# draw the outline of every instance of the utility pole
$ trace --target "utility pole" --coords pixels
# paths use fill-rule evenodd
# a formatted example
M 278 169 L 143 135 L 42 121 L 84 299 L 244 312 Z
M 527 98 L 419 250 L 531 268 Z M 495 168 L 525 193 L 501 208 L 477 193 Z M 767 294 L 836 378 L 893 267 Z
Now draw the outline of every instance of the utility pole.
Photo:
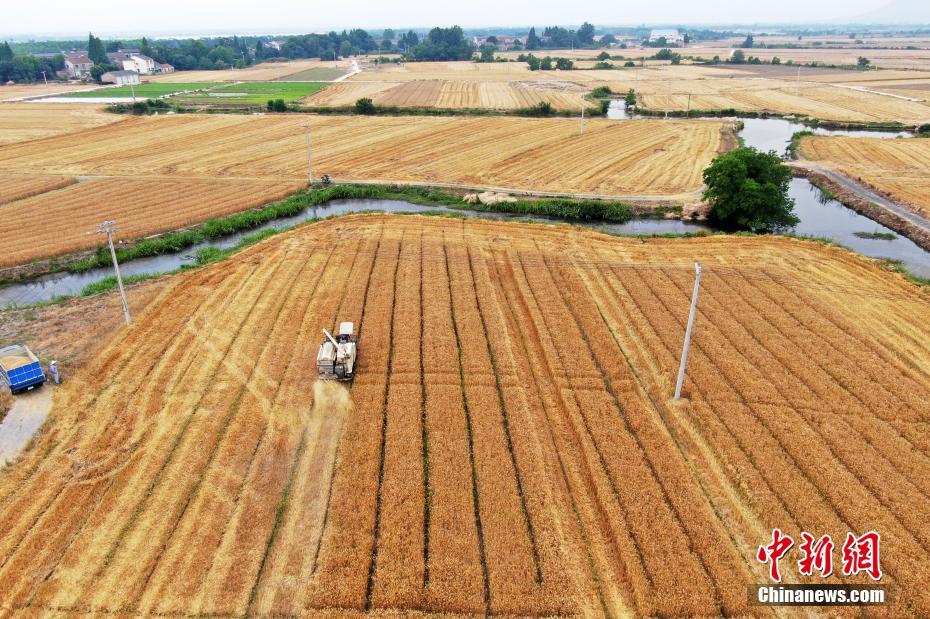
M 46 71 L 41 71 L 44 81 L 46 88 L 48 85 Z
M 134 86 L 130 77 L 130 80 L 129 85 L 130 85 L 133 102 L 134 103 L 136 102 L 136 98 L 134 92 Z
M 685 372 L 696 311 L 702 268 L 698 263 L 695 263 L 695 278 L 692 298 L 689 316 L 686 329 L 681 360 L 676 385 L 674 397 L 675 400 L 680 399 L 682 389 L 685 376 Z
M 312 188 L 313 179 L 312 176 L 312 162 L 311 139 L 311 129 L 310 125 L 304 125 L 306 138 L 307 148 L 308 174 L 308 179 L 310 187 Z
M 98 225 L 97 234 L 106 234 L 119 290 L 124 315 L 127 325 L 131 325 L 132 321 L 117 259 L 115 252 L 112 235 L 118 230 L 115 227 L 115 221 L 109 220 Z
M 585 108 L 584 104 L 582 104 L 581 109 L 580 131 L 580 136 L 583 136 L 584 130 L 584 120 Z
M 691 93 L 688 94 L 687 105 L 687 111 L 686 116 L 690 118 L 691 100 Z

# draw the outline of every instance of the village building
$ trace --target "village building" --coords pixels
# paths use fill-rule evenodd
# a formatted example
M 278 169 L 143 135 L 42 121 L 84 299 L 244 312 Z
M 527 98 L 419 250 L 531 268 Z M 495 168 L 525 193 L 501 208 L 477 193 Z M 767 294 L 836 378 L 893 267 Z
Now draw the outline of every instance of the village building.
M 684 42 L 684 35 L 677 29 L 653 29 L 650 34 L 649 42 L 654 43 L 658 42 L 663 38 L 667 44 L 680 44 Z
M 116 71 L 110 71 L 102 74 L 100 79 L 102 83 L 114 84 L 120 86 L 140 83 L 140 75 L 137 71 L 121 70 Z
M 66 77 L 73 79 L 83 79 L 90 76 L 91 70 L 94 64 L 87 55 L 66 55 L 64 61 Z
M 122 49 L 116 52 L 112 52 L 107 54 L 108 61 L 124 71 L 134 71 L 139 74 L 146 75 L 150 75 L 156 72 L 156 62 L 151 58 L 136 51 Z

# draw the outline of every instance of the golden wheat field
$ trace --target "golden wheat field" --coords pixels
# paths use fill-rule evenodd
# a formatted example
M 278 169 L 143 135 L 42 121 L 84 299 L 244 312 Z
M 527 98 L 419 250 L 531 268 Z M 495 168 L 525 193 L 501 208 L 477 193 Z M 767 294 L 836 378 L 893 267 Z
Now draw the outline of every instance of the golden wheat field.
M 922 139 L 886 139 L 812 136 L 803 138 L 801 142 L 801 156 L 805 159 L 830 167 L 846 175 L 863 182 L 887 194 L 897 201 L 909 204 L 930 218 L 930 141 Z
M 891 613 L 929 613 L 930 442 L 924 429 L 930 409 L 930 297 L 904 280 L 843 249 L 783 238 L 618 239 L 576 228 L 361 214 L 314 224 L 272 238 L 217 265 L 176 277 L 138 319 L 108 342 L 58 391 L 48 426 L 19 462 L 0 473 L 0 586 L 7 611 L 188 615 L 287 615 L 375 611 L 526 615 L 748 615 L 747 585 L 767 578 L 754 552 L 776 526 L 789 534 L 881 530 L 883 583 L 893 590 Z M 341 320 L 355 320 L 360 338 L 359 374 L 351 386 L 313 384 L 320 329 Z M 670 400 L 693 279 L 693 259 L 706 265 L 684 402 Z M 784 561 L 789 582 L 805 581 Z
M 784 62 L 791 60 L 796 63 L 807 63 L 814 62 L 830 65 L 840 65 L 855 66 L 859 57 L 864 56 L 868 58 L 872 65 L 885 69 L 926 69 L 930 60 L 930 49 L 874 49 L 854 48 L 842 49 L 804 48 L 800 49 L 754 48 L 750 50 L 744 50 L 747 56 L 752 55 L 768 61 L 777 56 Z M 731 52 L 739 47 L 738 43 L 728 46 L 698 44 L 687 48 L 683 53 L 708 58 L 719 56 L 723 59 L 728 58 Z
M 0 145 L 42 138 L 65 133 L 76 132 L 124 120 L 118 115 L 104 112 L 99 105 L 77 104 L 21 103 L 0 103 Z
M 569 193 L 662 196 L 675 196 L 698 191 L 702 184 L 701 171 L 724 146 L 722 131 L 730 125 L 715 121 L 673 121 L 643 120 L 624 123 L 588 119 L 581 137 L 578 118 L 535 119 L 500 117 L 401 117 L 317 116 L 291 114 L 259 116 L 183 115 L 133 118 L 83 134 L 54 137 L 38 142 L 0 146 L 0 173 L 84 176 L 145 176 L 301 179 L 307 174 L 305 124 L 312 126 L 314 175 L 329 174 L 336 180 L 364 180 L 454 184 Z
M 306 183 L 294 181 L 176 178 L 105 178 L 85 180 L 73 185 L 73 179 L 60 176 L 56 185 L 53 179 L 34 177 L 35 183 L 44 183 L 39 189 L 46 191 L 69 185 L 63 189 L 48 194 L 33 190 L 33 195 L 2 204 L 7 182 L 0 179 L 0 206 L 3 216 L 0 221 L 0 268 L 27 263 L 31 260 L 96 248 L 102 240 L 93 233 L 103 220 L 117 220 L 121 239 L 135 239 L 161 232 L 177 229 L 213 218 L 253 208 L 284 197 L 300 189 Z
M 100 86 L 95 85 L 60 83 L 52 83 L 50 84 L 22 84 L 6 85 L 0 84 L 0 101 L 15 101 L 23 98 L 49 96 L 85 90 L 91 90 Z M 7 107 L 0 107 L 0 110 L 5 110 Z
M 919 97 L 912 97 L 901 89 L 930 87 L 930 74 L 914 72 L 909 77 L 900 71 L 877 72 L 830 71 L 802 69 L 800 83 L 790 67 L 779 68 L 765 67 L 757 75 L 749 68 L 686 66 L 665 66 L 629 69 L 563 72 L 563 79 L 571 79 L 590 88 L 604 84 L 619 94 L 635 89 L 640 104 L 649 109 L 660 111 L 685 111 L 689 104 L 692 110 L 736 109 L 741 111 L 797 114 L 828 120 L 852 122 L 897 121 L 912 124 L 930 122 L 930 91 Z
M 244 69 L 176 71 L 171 73 L 149 76 L 145 76 L 145 81 L 174 83 L 205 82 L 269 81 L 280 80 L 288 76 L 298 74 L 305 70 L 322 67 L 333 68 L 343 68 L 348 73 L 351 68 L 351 61 L 340 60 L 336 62 L 304 59 L 284 62 L 264 62 Z
M 368 97 L 378 106 L 419 107 L 428 107 L 458 109 L 507 109 L 526 108 L 541 102 L 547 102 L 557 109 L 577 111 L 593 104 L 583 99 L 588 89 L 570 82 L 545 82 L 541 81 L 483 82 L 438 80 L 416 80 L 403 82 L 345 82 L 334 85 L 318 92 L 304 100 L 304 104 L 314 106 L 352 106 L 359 98 Z
M 18 176 L 10 175 L 0 178 L 0 205 L 10 202 L 41 194 L 70 185 L 75 182 L 75 179 L 61 176 Z

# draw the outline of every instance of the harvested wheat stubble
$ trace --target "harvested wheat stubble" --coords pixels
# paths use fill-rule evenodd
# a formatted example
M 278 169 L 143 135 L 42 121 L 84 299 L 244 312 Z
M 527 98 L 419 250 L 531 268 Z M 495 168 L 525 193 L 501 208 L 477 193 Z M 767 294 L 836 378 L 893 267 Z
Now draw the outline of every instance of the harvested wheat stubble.
M 0 205 L 22 199 L 34 196 L 65 187 L 76 182 L 73 178 L 54 176 L 49 177 L 37 176 L 11 176 L 0 179 Z
M 766 578 L 753 553 L 776 526 L 798 539 L 800 529 L 839 536 L 876 527 L 883 533 L 882 567 L 896 592 L 889 613 L 930 613 L 927 593 L 930 454 L 922 432 L 930 411 L 930 298 L 904 279 L 841 249 L 790 239 L 733 238 L 626 240 L 576 228 L 361 214 L 318 223 L 274 237 L 216 265 L 176 277 L 164 294 L 61 388 L 46 432 L 0 479 L 0 587 L 11 610 L 72 608 L 97 613 L 340 615 L 368 611 L 535 615 L 747 615 L 746 586 Z M 319 328 L 355 320 L 361 340 L 358 376 L 351 386 L 313 383 Z M 687 401 L 670 402 L 696 258 L 707 267 L 686 384 Z
M 256 207 L 283 197 L 298 190 L 303 183 L 291 181 L 196 179 L 107 178 L 83 181 L 52 193 L 41 194 L 0 206 L 4 215 L 0 222 L 0 244 L 5 250 L 0 259 L 0 267 L 24 263 L 34 259 L 95 248 L 101 240 L 90 232 L 105 218 L 119 221 L 121 238 L 133 239 L 164 231 L 177 229 L 217 217 Z
M 24 103 L 5 103 L 0 106 L 0 144 L 29 141 L 67 133 L 80 132 L 84 130 L 118 122 L 125 119 L 119 115 L 107 113 L 99 105 L 89 104 L 55 104 L 22 102 Z M 0 97 L 6 88 L 0 87 Z
M 811 136 L 801 139 L 801 154 L 803 158 L 828 166 L 852 178 L 860 180 L 899 201 L 913 207 L 926 217 L 930 217 L 930 171 L 926 165 L 930 157 L 930 143 L 922 139 L 883 139 Z
M 577 120 L 562 118 L 540 119 L 497 117 L 403 117 L 319 116 L 290 114 L 265 116 L 214 115 L 183 115 L 135 118 L 93 131 L 93 139 L 60 136 L 37 143 L 16 144 L 0 147 L 0 172 L 84 176 L 156 176 L 299 181 L 306 176 L 306 148 L 303 125 L 313 126 L 314 168 L 337 179 L 480 185 L 542 191 L 673 197 L 698 191 L 702 185 L 701 173 L 719 149 L 725 123 L 714 121 L 676 121 L 638 120 L 622 123 L 599 119 L 586 121 L 584 136 L 579 136 Z

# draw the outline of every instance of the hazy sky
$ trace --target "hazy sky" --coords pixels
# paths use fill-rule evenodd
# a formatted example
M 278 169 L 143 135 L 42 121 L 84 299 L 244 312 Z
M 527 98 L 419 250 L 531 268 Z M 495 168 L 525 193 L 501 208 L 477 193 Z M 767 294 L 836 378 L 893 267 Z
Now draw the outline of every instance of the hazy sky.
M 773 2 L 718 0 L 655 0 L 650 2 L 609 0 L 575 4 L 564 0 L 307 0 L 159 0 L 155 2 L 135 2 L 124 0 L 43 0 L 38 3 L 4 0 L 0 13 L 0 35 L 96 32 L 102 34 L 194 34 L 211 32 L 292 33 L 317 32 L 356 26 L 367 28 L 446 25 L 457 24 L 464 26 L 571 24 L 587 20 L 595 24 L 629 24 L 665 22 L 686 23 L 820 22 L 849 19 L 887 4 L 891 0 L 780 0 Z

